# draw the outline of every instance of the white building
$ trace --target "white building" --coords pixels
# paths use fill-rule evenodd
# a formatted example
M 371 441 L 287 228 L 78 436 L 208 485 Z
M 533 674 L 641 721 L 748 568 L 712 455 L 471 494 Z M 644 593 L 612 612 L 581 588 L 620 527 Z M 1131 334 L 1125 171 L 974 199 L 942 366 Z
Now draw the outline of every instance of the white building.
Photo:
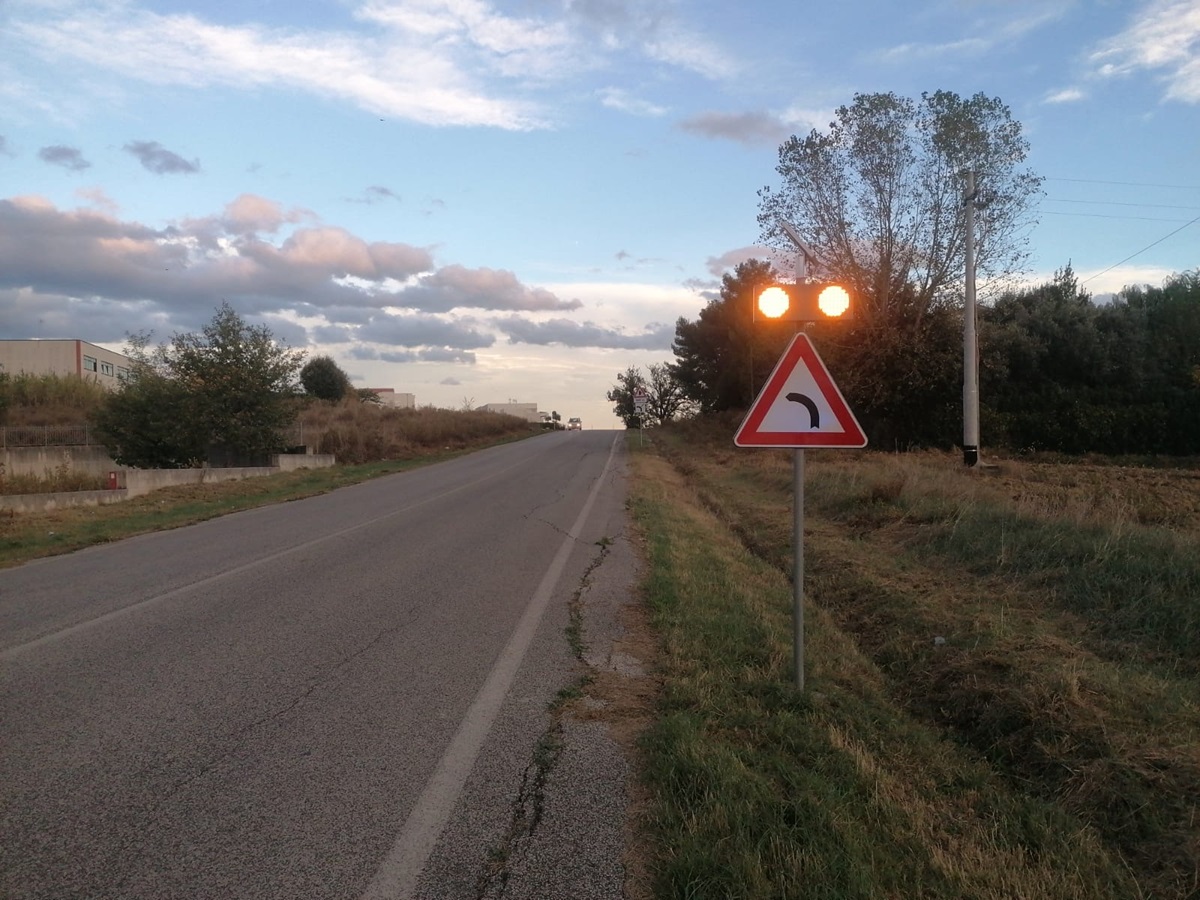
M 415 395 L 411 393 L 399 393 L 391 388 L 370 388 L 371 391 L 376 394 L 379 399 L 381 404 L 390 408 L 407 409 L 415 409 Z
M 125 356 L 82 340 L 0 340 L 0 370 L 10 375 L 26 374 L 37 376 L 44 375 L 77 376 L 111 389 L 116 388 L 120 380 L 128 376 L 132 361 Z
M 542 420 L 536 403 L 507 402 L 509 403 L 496 403 L 486 404 L 478 409 L 486 411 L 510 415 L 520 418 L 533 423 L 538 423 Z

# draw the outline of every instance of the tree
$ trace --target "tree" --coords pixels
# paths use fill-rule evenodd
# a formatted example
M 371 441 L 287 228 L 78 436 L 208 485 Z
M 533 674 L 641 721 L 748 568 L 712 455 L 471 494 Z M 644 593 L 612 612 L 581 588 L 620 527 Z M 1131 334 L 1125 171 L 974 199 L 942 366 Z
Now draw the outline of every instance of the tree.
M 295 410 L 287 399 L 294 393 L 297 372 L 301 367 L 304 354 L 278 344 L 267 326 L 249 326 L 227 302 L 223 302 L 212 320 L 200 334 L 193 333 L 174 336 L 168 356 L 171 373 L 186 386 L 192 398 L 193 411 L 211 446 L 242 456 L 262 455 L 278 449 L 280 431 L 294 420 Z
M 165 347 L 150 348 L 148 332 L 130 335 L 125 353 L 131 361 L 130 374 L 95 414 L 95 423 L 113 459 L 119 464 L 142 468 L 181 468 L 197 465 L 206 458 L 206 437 L 192 413 L 192 399 L 183 382 L 172 376 Z
M 649 420 L 658 424 L 663 424 L 693 412 L 698 406 L 685 395 L 683 387 L 674 375 L 670 366 L 665 363 L 649 364 L 648 394 L 645 411 Z
M 646 424 L 663 424 L 674 419 L 690 409 L 691 405 L 667 363 L 649 365 L 650 378 L 645 377 L 639 367 L 631 366 L 617 375 L 617 383 L 607 393 L 607 399 L 614 403 L 614 412 L 623 422 L 627 428 L 638 428 Z M 634 403 L 634 393 L 640 389 L 646 391 L 647 399 L 644 413 L 639 414 Z
M 814 129 L 806 138 L 791 137 L 779 149 L 780 189 L 761 189 L 758 220 L 763 241 L 790 254 L 795 251 L 779 223 L 788 221 L 811 250 L 817 274 L 837 278 L 852 287 L 860 320 L 898 321 L 918 334 L 926 314 L 934 306 L 956 306 L 961 298 L 964 273 L 963 171 L 977 171 L 977 222 L 976 261 L 982 284 L 1021 270 L 1028 253 L 1021 230 L 1043 180 L 1022 167 L 1030 146 L 1006 105 L 981 93 L 965 100 L 951 91 L 922 94 L 920 103 L 890 93 L 856 94 L 850 105 L 839 107 L 826 133 Z
M 318 399 L 336 402 L 355 393 L 348 374 L 329 356 L 323 355 L 311 358 L 300 370 L 299 375 L 301 384 L 307 394 Z
M 132 372 L 101 413 L 98 422 L 117 463 L 145 467 L 182 467 L 218 456 L 224 461 L 258 459 L 284 445 L 280 434 L 294 420 L 296 379 L 304 354 L 278 344 L 266 326 L 250 326 L 225 302 L 211 321 L 200 334 L 176 334 L 169 343 L 148 351 L 148 336 L 131 337 Z
M 792 333 L 778 323 L 754 323 L 752 311 L 758 289 L 777 280 L 777 274 L 768 262 L 749 260 L 738 265 L 734 272 L 724 274 L 719 296 L 702 309 L 695 322 L 682 317 L 676 323 L 676 335 L 673 345 L 676 361 L 671 367 L 671 374 L 686 399 L 695 403 L 703 413 L 748 407 L 772 370 Z
M 993 306 L 981 308 L 981 418 L 992 443 L 1016 449 L 1067 452 L 1196 454 L 1200 447 L 1200 271 L 1171 276 L 1162 287 L 1128 287 L 1110 302 L 1095 304 L 1081 289 L 1069 264 L 1049 283 L 1002 296 Z
M 646 379 L 638 367 L 630 366 L 623 372 L 617 374 L 617 383 L 606 394 L 607 399 L 614 404 L 614 414 L 621 419 L 627 428 L 635 428 L 640 427 L 640 420 L 635 407 L 633 396 L 638 388 L 646 389 Z

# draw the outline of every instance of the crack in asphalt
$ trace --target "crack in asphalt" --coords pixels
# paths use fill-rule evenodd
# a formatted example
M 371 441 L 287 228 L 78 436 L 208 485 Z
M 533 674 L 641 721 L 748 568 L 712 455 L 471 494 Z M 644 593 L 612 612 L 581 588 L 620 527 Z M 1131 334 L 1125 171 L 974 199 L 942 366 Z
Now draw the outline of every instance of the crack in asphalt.
M 565 688 L 551 705 L 551 724 L 537 741 L 533 758 L 523 773 L 521 785 L 513 804 L 509 825 L 500 844 L 491 851 L 489 865 L 481 874 L 477 884 L 477 900 L 502 900 L 515 864 L 522 858 L 541 822 L 544 806 L 546 784 L 563 751 L 563 712 L 569 691 L 585 686 L 591 676 L 586 670 L 571 687 Z M 584 666 L 585 645 L 582 634 L 582 610 L 583 596 L 590 584 L 592 575 L 608 558 L 614 538 L 606 536 L 595 543 L 599 551 L 583 573 L 578 586 L 568 602 L 570 618 L 567 634 L 573 656 Z

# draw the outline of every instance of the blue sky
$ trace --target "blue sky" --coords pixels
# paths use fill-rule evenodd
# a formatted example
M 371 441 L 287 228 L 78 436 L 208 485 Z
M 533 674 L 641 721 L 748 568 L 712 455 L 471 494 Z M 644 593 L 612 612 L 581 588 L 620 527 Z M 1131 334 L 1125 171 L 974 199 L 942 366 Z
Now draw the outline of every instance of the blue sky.
M 603 394 L 625 366 L 667 361 L 676 318 L 695 318 L 732 264 L 758 255 L 757 191 L 779 183 L 774 169 L 782 140 L 826 124 L 859 91 L 985 93 L 1006 102 L 1032 145 L 1028 166 L 1047 180 L 1029 238 L 1032 282 L 1068 263 L 1096 295 L 1200 267 L 1200 0 L 930 0 L 801 4 L 775 0 L 335 0 L 326 3 L 267 0 L 8 0 L 0 4 L 0 338 L 80 338 L 120 349 L 128 333 L 152 329 L 156 341 L 204 326 L 223 299 L 294 346 L 334 357 L 359 386 L 390 387 L 441 407 L 521 400 L 606 428 L 617 424 Z

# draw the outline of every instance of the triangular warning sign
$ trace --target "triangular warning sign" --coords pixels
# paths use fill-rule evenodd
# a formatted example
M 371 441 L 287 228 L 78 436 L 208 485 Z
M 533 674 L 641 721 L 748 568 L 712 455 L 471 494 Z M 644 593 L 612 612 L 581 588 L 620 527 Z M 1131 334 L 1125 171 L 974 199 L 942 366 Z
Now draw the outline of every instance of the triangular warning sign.
M 739 447 L 816 449 L 823 448 L 858 448 L 866 446 L 867 438 L 845 401 L 808 336 L 802 333 L 796 335 L 780 359 L 735 435 L 734 442 Z

